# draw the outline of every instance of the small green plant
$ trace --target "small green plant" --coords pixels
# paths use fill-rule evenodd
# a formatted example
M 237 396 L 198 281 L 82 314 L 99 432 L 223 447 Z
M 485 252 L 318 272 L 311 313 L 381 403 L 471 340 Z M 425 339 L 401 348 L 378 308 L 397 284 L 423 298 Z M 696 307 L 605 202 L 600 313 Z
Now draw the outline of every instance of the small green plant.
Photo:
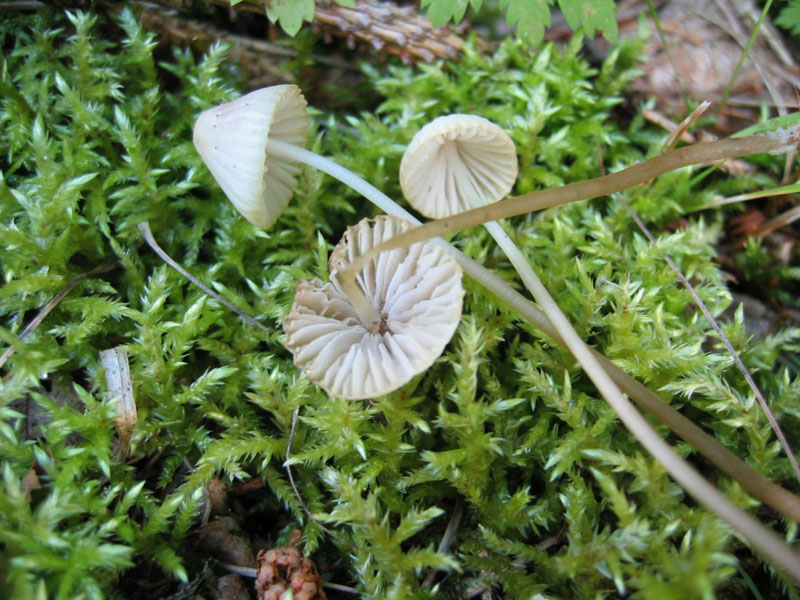
M 786 6 L 783 7 L 775 21 L 777 25 L 785 29 L 790 30 L 793 35 L 800 35 L 800 1 L 796 0 L 789 0 Z
M 558 6 L 573 31 L 593 37 L 596 30 L 601 32 L 610 41 L 615 41 L 618 33 L 616 17 L 616 7 L 613 0 L 596 0 L 592 2 L 585 2 L 581 0 L 558 0 Z M 551 0 L 539 2 L 529 2 L 525 0 L 500 0 L 500 8 L 505 12 L 507 25 L 517 27 L 517 34 L 522 38 L 536 44 L 540 43 L 551 21 L 551 7 L 555 2 Z M 457 23 L 463 19 L 468 7 L 475 11 L 480 11 L 484 4 L 483 0 L 422 0 L 421 7 L 428 7 L 428 16 L 434 26 L 444 25 L 452 20 Z
M 315 0 L 265 0 L 265 7 L 268 18 L 273 22 L 277 22 L 285 32 L 291 36 L 294 36 L 298 33 L 304 22 L 310 22 L 314 19 L 315 5 Z M 337 4 L 347 7 L 354 7 L 354 0 L 334 0 Z M 232 7 L 243 1 L 241 0 L 229 0 Z

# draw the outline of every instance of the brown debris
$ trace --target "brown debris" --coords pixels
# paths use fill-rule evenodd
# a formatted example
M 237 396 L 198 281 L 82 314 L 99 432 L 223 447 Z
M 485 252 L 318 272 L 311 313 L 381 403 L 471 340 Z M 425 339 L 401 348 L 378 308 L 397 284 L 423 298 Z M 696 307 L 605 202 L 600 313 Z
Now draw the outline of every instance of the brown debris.
M 29 499 L 32 492 L 41 488 L 42 486 L 35 468 L 31 467 L 22 478 L 20 481 L 20 488 L 26 498 Z
M 223 41 L 231 45 L 228 57 L 237 65 L 248 89 L 254 89 L 282 83 L 298 83 L 311 104 L 335 110 L 341 108 L 338 103 L 353 102 L 352 98 L 338 98 L 327 91 L 326 83 L 338 89 L 354 89 L 363 82 L 363 76 L 352 54 L 358 51 L 359 57 L 374 61 L 384 60 L 389 55 L 398 56 L 404 63 L 429 62 L 442 59 L 458 60 L 462 51 L 465 26 L 447 26 L 435 28 L 411 6 L 400 7 L 392 3 L 375 0 L 357 0 L 353 8 L 342 7 L 331 0 L 318 0 L 311 28 L 328 43 L 342 38 L 353 53 L 340 46 L 324 47 L 310 56 L 314 66 L 299 72 L 287 68 L 287 63 L 298 56 L 294 48 L 273 43 L 284 36 L 278 26 L 269 23 L 264 13 L 263 0 L 244 0 L 231 8 L 227 0 L 209 0 L 211 4 L 221 5 L 229 9 L 232 20 L 252 22 L 250 30 L 257 30 L 255 23 L 261 21 L 269 33 L 262 36 L 238 35 L 203 20 L 187 18 L 182 11 L 196 4 L 198 0 L 134 0 L 133 5 L 145 30 L 155 33 L 165 44 L 187 46 L 204 53 L 214 42 Z M 478 39 L 478 48 L 486 48 L 487 44 Z
M 232 34 L 207 23 L 182 17 L 179 11 L 163 5 L 169 4 L 168 0 L 162 0 L 157 3 L 147 2 L 139 2 L 135 4 L 143 28 L 157 34 L 160 39 L 170 45 L 188 45 L 200 51 L 206 51 L 213 42 L 224 41 L 230 43 L 229 57 L 241 68 L 243 77 L 250 82 L 252 88 L 285 83 L 292 83 L 293 79 L 289 73 L 282 70 L 282 66 L 296 54 L 292 50 L 263 40 Z
M 206 493 L 209 505 L 210 513 L 214 515 L 223 515 L 229 512 L 228 501 L 228 491 L 226 487 L 218 477 L 213 477 L 206 486 Z
M 309 558 L 304 558 L 297 547 L 300 543 L 301 535 L 300 530 L 295 530 L 288 545 L 267 551 L 261 550 L 258 554 L 258 569 L 256 581 L 256 589 L 258 593 L 258 600 L 281 600 L 286 592 L 290 590 L 295 600 L 325 600 L 326 596 L 322 587 L 322 581 L 313 562 Z
M 237 522 L 232 517 L 220 517 L 201 528 L 198 534 L 198 545 L 203 552 L 221 561 L 244 567 L 253 567 L 256 563 L 256 559 L 253 553 L 250 543 L 241 531 Z
M 404 63 L 421 62 L 429 63 L 439 59 L 457 60 L 463 46 L 464 26 L 452 27 L 446 26 L 434 28 L 426 18 L 418 14 L 416 8 L 409 6 L 404 7 L 388 2 L 357 0 L 353 8 L 342 7 L 331 0 L 321 0 L 317 2 L 313 26 L 315 31 L 323 33 L 327 41 L 332 37 L 345 37 L 350 48 L 355 48 L 357 44 L 364 44 L 379 51 L 398 56 Z
M 463 46 L 464 26 L 444 26 L 436 28 L 414 8 L 377 0 L 357 0 L 351 9 L 329 0 L 318 0 L 312 26 L 328 43 L 334 38 L 344 38 L 350 48 L 364 47 L 400 57 L 405 63 L 424 62 L 429 63 L 439 59 L 458 60 Z M 240 64 L 247 65 L 253 61 L 259 64 L 248 68 L 265 70 L 277 79 L 286 78 L 288 74 L 280 72 L 279 63 L 284 60 L 288 49 L 262 40 L 231 35 L 204 23 L 179 18 L 178 11 L 192 5 L 192 1 L 176 0 L 152 0 L 148 2 L 137 2 L 136 6 L 142 11 L 142 22 L 146 29 L 157 32 L 171 43 L 190 43 L 195 45 L 199 42 L 224 38 L 234 43 L 234 53 L 240 56 Z M 254 12 L 264 15 L 264 0 L 243 0 L 230 10 Z M 211 4 L 230 7 L 229 0 L 210 0 Z M 272 59 L 279 62 L 271 66 L 263 61 Z M 479 46 L 487 46 L 484 42 L 478 41 Z
M 116 460 L 123 461 L 128 457 L 133 433 L 137 423 L 138 415 L 132 384 L 127 352 L 122 345 L 99 352 L 101 361 L 104 368 L 108 392 L 111 400 L 115 402 L 119 414 L 114 420 L 118 435 L 118 441 L 115 456 Z
M 52 418 L 50 409 L 30 395 L 25 397 L 12 400 L 9 405 L 11 409 L 24 415 L 24 428 L 21 433 L 21 441 L 32 440 L 44 436 L 42 428 L 50 425 Z M 58 407 L 70 406 L 73 410 L 83 413 L 85 407 L 83 402 L 68 384 L 59 380 L 44 381 L 50 387 L 38 387 L 31 390 L 36 394 L 51 401 Z M 63 443 L 68 446 L 72 447 L 80 445 L 82 438 L 80 434 L 73 432 L 68 435 Z
M 762 211 L 756 208 L 749 208 L 744 212 L 731 217 L 728 222 L 728 228 L 732 237 L 737 245 L 743 246 L 746 240 L 761 228 L 767 220 Z
M 671 0 L 664 3 L 659 12 L 659 18 L 672 58 L 672 65 L 652 19 L 648 19 L 649 37 L 645 50 L 648 59 L 641 65 L 646 75 L 635 82 L 634 87 L 643 94 L 657 97 L 660 111 L 681 118 L 686 110 L 683 93 L 696 102 L 709 99 L 717 110 L 760 12 L 750 0 L 735 2 L 728 0 Z M 758 120 L 762 103 L 776 107 L 780 111 L 790 110 L 798 106 L 794 90 L 800 85 L 800 69 L 782 43 L 769 22 L 765 21 L 732 90 L 732 94 L 722 112 L 718 133 L 725 134 Z M 634 20 L 621 24 L 621 35 L 636 35 L 638 26 Z M 648 6 L 643 1 L 638 3 L 639 9 L 647 13 Z
M 211 589 L 211 593 L 214 600 L 250 600 L 250 596 L 241 577 L 237 574 L 231 574 L 220 577 L 216 581 L 216 587 Z

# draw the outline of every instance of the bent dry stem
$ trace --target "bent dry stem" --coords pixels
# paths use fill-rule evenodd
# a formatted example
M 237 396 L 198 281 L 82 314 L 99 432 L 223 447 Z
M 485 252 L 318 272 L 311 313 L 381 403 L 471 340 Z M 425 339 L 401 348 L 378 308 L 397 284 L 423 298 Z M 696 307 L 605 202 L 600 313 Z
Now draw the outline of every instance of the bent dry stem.
M 517 213 L 497 214 L 497 208 L 504 208 L 509 202 L 524 200 L 530 205 L 530 197 L 542 199 L 543 194 L 550 198 L 550 206 L 618 191 L 616 186 L 626 187 L 640 183 L 669 170 L 698 162 L 757 152 L 777 152 L 797 143 L 797 128 L 779 138 L 772 134 L 705 144 L 701 153 L 693 146 L 672 152 L 604 178 L 606 191 L 598 190 L 595 180 L 508 200 L 489 207 L 471 211 L 443 221 L 467 220 L 467 226 L 481 223 L 480 219 L 489 211 L 491 220 L 529 211 L 517 209 Z M 625 392 L 634 396 L 641 405 L 659 407 L 660 418 L 701 451 L 706 450 L 710 459 L 732 476 L 743 477 L 742 485 L 767 504 L 788 510 L 783 514 L 797 514 L 797 499 L 761 476 L 663 402 L 638 382 L 595 353 L 600 361 Z M 656 435 L 655 445 L 665 449 L 670 458 L 668 470 L 688 468 L 688 473 L 676 478 L 692 495 L 696 497 L 796 580 L 800 583 L 800 558 L 790 546 L 755 519 L 737 507 L 686 464 Z M 490 272 L 441 240 L 435 240 L 455 254 L 464 271 L 557 341 L 563 344 L 563 340 L 547 318 L 527 300 Z M 319 169 L 338 179 L 363 195 L 387 213 L 419 223 L 413 216 L 372 185 L 334 162 L 302 149 L 288 150 L 294 155 L 304 154 L 306 163 Z M 626 413 L 626 422 L 639 419 L 649 426 L 632 406 Z M 354 272 L 372 257 L 354 263 L 348 271 Z M 560 202 L 561 193 L 568 188 L 572 190 L 570 197 Z M 439 232 L 433 232 L 409 243 L 435 237 Z M 412 234 L 426 229 L 424 225 L 415 229 Z M 444 232 L 455 231 L 453 227 L 445 227 Z M 372 308 L 361 293 L 365 306 Z M 405 239 L 408 233 L 392 241 Z
M 757 472 L 696 425 L 667 404 L 659 397 L 635 379 L 620 369 L 601 354 L 593 350 L 599 361 L 624 392 L 707 458 L 720 469 L 742 485 L 752 495 L 789 518 L 800 522 L 800 499 Z M 464 272 L 503 301 L 511 308 L 559 344 L 564 345 L 564 341 L 545 315 L 526 298 L 493 273 L 439 237 L 433 242 L 441 245 L 454 255 Z M 357 175 L 331 160 L 304 149 L 295 147 L 286 149 L 296 156 L 302 156 L 303 162 L 320 170 L 344 183 L 362 195 L 384 212 L 420 225 L 419 220 L 381 191 Z

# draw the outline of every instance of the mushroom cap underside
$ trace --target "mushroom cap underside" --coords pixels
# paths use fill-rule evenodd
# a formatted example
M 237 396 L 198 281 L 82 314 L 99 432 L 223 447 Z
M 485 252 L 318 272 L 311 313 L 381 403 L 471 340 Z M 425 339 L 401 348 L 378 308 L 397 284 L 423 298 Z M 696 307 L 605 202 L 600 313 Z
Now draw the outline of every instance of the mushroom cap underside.
M 365 219 L 349 229 L 332 253 L 330 262 L 332 283 L 324 283 L 317 279 L 299 281 L 292 309 L 284 321 L 285 345 L 293 354 L 295 364 L 302 368 L 306 376 L 332 396 L 354 399 L 371 398 L 393 392 L 430 366 L 443 351 L 455 331 L 460 319 L 464 292 L 461 282 L 461 268 L 444 249 L 431 243 L 423 243 L 381 253 L 356 278 L 368 299 L 383 317 L 379 332 L 372 333 L 364 327 L 335 279 L 336 272 L 344 269 L 355 256 L 409 228 L 411 223 L 394 217 L 383 216 L 373 220 Z
M 463 114 L 454 114 L 436 118 L 421 129 L 411 140 L 402 158 L 400 169 L 400 181 L 403 192 L 410 204 L 424 215 L 431 218 L 443 218 L 499 200 L 507 195 L 513 187 L 518 171 L 516 150 L 513 141 L 499 126 L 480 116 Z

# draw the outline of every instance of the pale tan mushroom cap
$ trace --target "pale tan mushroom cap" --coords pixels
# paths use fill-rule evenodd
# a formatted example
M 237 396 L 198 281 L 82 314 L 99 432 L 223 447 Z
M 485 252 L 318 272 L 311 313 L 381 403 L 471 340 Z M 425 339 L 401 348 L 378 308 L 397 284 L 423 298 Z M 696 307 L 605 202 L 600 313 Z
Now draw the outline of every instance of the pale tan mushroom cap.
M 368 299 L 383 317 L 379 332 L 371 333 L 364 327 L 335 279 L 335 274 L 346 267 L 356 256 L 410 228 L 411 223 L 395 217 L 381 216 L 373 220 L 365 219 L 349 229 L 332 253 L 329 263 L 333 283 L 323 283 L 317 279 L 299 281 L 292 309 L 284 321 L 285 345 L 294 355 L 294 361 L 304 372 L 308 379 L 322 387 L 330 396 L 357 399 L 371 398 L 392 392 L 429 367 L 443 351 L 460 321 L 464 291 L 461 282 L 462 272 L 455 259 L 439 246 L 428 242 L 381 253 L 356 277 Z
M 203 112 L 195 122 L 193 137 L 195 147 L 217 182 L 236 208 L 249 221 L 260 228 L 268 228 L 278 219 L 291 198 L 296 176 L 300 169 L 298 165 L 270 156 L 270 140 L 275 139 L 302 147 L 306 144 L 308 124 L 306 102 L 298 86 L 288 84 L 263 88 Z
M 425 216 L 432 218 L 441 218 L 454 215 L 481 205 L 495 202 L 506 196 L 513 187 L 518 171 L 516 150 L 513 141 L 499 126 L 484 118 L 475 115 L 455 114 L 436 118 L 417 132 L 404 153 L 400 168 L 400 182 L 404 195 L 412 206 Z

